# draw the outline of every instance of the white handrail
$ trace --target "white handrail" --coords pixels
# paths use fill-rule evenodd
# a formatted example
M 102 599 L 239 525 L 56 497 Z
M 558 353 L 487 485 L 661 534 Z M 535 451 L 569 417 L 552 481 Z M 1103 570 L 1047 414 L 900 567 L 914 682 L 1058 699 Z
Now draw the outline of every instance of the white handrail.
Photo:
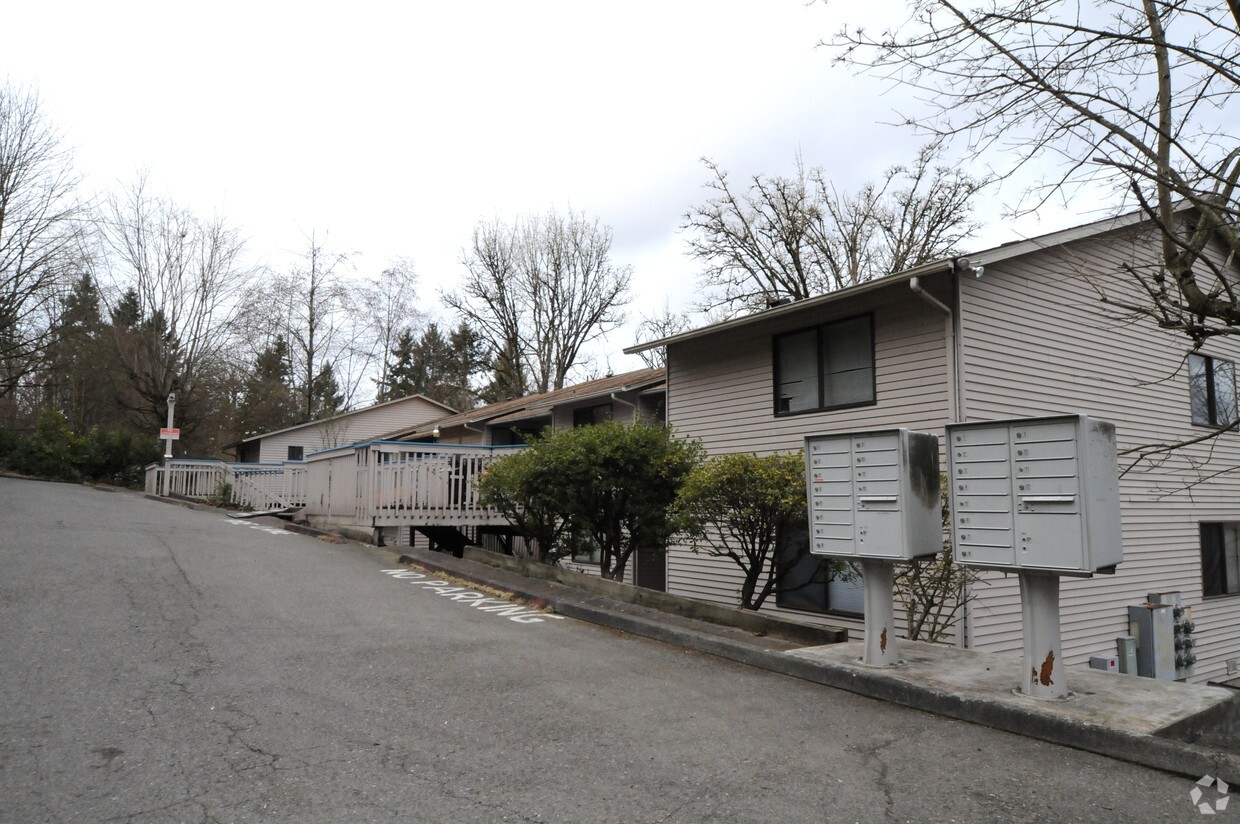
M 307 514 L 367 526 L 461 526 L 502 525 L 507 523 L 500 514 L 479 504 L 478 481 L 493 462 L 521 447 L 500 447 L 423 444 L 376 441 L 311 454 L 304 463 L 262 464 L 179 459 L 170 461 L 166 467 L 154 465 L 147 468 L 147 492 L 208 500 L 222 492 L 224 483 L 231 485 L 230 503 L 257 511 L 301 505 Z

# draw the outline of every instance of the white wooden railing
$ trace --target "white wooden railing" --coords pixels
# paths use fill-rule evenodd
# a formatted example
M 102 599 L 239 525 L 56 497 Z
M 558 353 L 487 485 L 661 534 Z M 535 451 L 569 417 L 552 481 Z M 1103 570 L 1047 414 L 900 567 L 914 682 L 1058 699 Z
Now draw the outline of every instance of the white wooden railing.
M 153 464 L 146 467 L 145 489 L 148 494 L 206 500 L 219 496 L 224 490 L 224 483 L 229 487 L 229 503 L 250 510 L 272 510 L 305 505 L 306 483 L 306 468 L 303 462 L 287 462 L 280 464 L 228 463 L 213 460 L 173 459 L 164 466 Z
M 490 447 L 374 441 L 313 453 L 304 461 L 279 464 L 230 463 L 208 460 L 175 459 L 166 466 L 148 465 L 145 486 L 148 493 L 206 500 L 221 494 L 223 483 L 231 486 L 230 503 L 260 512 L 294 506 L 304 507 L 305 513 L 328 521 L 369 526 L 476 526 L 507 524 L 499 513 L 479 505 L 477 483 L 489 464 L 523 446 Z
M 306 463 L 306 514 L 336 521 L 348 520 L 364 526 L 470 526 L 507 524 L 500 514 L 479 505 L 477 481 L 493 461 L 524 447 L 499 447 L 422 444 L 377 441 L 311 454 Z

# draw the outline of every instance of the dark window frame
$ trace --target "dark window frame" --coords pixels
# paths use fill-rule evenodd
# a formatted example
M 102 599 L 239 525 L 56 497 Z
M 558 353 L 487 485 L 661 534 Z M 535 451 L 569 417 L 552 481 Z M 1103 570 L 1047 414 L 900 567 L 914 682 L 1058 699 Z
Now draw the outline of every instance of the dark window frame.
M 1203 598 L 1235 597 L 1240 594 L 1240 573 L 1234 575 L 1238 580 L 1230 580 L 1227 573 L 1227 551 L 1226 530 L 1240 531 L 1240 522 L 1199 522 L 1201 575 Z M 1233 552 L 1240 553 L 1240 534 L 1236 534 L 1232 542 Z M 1237 559 L 1236 567 L 1240 567 L 1240 559 Z
M 286 460 L 291 461 L 304 461 L 305 450 L 305 446 L 293 446 L 291 445 L 287 447 L 287 456 Z
M 573 429 L 583 426 L 596 425 L 614 420 L 614 412 L 613 403 L 607 403 L 573 408 Z M 600 413 L 606 414 L 600 417 Z
M 873 311 L 836 319 L 830 321 L 777 334 L 772 337 L 772 407 L 776 418 L 877 405 L 877 379 L 875 325 Z M 861 318 L 868 319 L 870 384 L 869 399 L 839 404 L 827 405 L 825 401 L 826 385 L 826 365 L 823 361 L 824 337 L 828 328 L 856 321 Z M 817 360 L 817 405 L 810 408 L 794 410 L 781 410 L 780 378 L 781 374 L 780 340 L 811 332 L 816 332 L 815 356 Z
M 802 528 L 800 524 L 783 535 L 772 562 L 779 562 L 791 554 L 798 557 L 794 566 L 785 572 L 781 585 L 776 587 L 774 592 L 776 606 L 785 610 L 820 615 L 829 615 L 857 619 L 864 618 L 864 613 L 834 607 L 831 602 L 830 585 L 832 578 L 829 566 L 833 560 L 840 560 L 813 554 L 808 551 L 809 526 L 807 521 Z M 789 542 L 798 542 L 800 546 L 789 546 Z M 788 578 L 794 581 L 790 586 L 786 585 Z
M 1233 424 L 1236 410 L 1232 410 L 1232 420 L 1221 420 L 1217 384 L 1220 365 L 1226 365 L 1231 373 L 1232 379 L 1231 399 L 1234 407 L 1236 403 L 1237 395 L 1235 383 L 1235 362 L 1198 352 L 1190 352 L 1187 357 L 1186 364 L 1189 382 L 1190 416 L 1193 425 L 1197 426 L 1218 428 Z M 1205 416 L 1199 416 L 1197 402 L 1194 396 L 1193 377 L 1194 372 L 1193 363 L 1195 358 L 1202 361 L 1205 378 Z

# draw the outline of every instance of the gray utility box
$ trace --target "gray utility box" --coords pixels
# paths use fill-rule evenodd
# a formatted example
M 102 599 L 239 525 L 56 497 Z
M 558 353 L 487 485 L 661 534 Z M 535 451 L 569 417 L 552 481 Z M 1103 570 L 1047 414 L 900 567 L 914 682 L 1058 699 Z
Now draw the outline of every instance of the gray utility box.
M 947 425 L 950 488 L 955 560 L 962 565 L 1013 571 L 1039 570 L 1061 575 L 1089 576 L 1098 571 L 1109 571 L 1122 560 L 1122 541 L 1114 425 L 1081 415 L 978 423 L 959 423 Z
M 1174 606 L 1167 604 L 1146 603 L 1139 606 L 1128 606 L 1130 633 L 1137 637 L 1137 674 L 1144 677 L 1171 680 L 1176 677 L 1176 663 Z
M 879 431 L 811 436 L 806 438 L 805 449 L 812 554 L 886 560 L 907 560 L 937 553 L 943 545 L 938 437 L 930 434 L 895 429 Z

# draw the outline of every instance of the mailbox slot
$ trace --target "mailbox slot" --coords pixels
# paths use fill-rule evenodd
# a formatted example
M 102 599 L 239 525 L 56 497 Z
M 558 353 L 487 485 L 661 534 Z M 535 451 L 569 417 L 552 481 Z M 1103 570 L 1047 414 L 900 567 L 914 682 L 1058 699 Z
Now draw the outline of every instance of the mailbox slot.
M 809 495 L 812 554 L 893 560 L 909 559 L 936 553 L 942 542 L 939 489 L 938 439 L 934 435 L 897 430 L 812 436 L 806 439 L 807 489 Z
M 1087 575 L 1122 561 L 1118 490 L 1118 477 L 1113 426 L 1081 415 L 1042 419 L 948 425 L 950 490 L 955 553 L 958 563 L 998 569 L 1038 569 L 1073 575 Z

